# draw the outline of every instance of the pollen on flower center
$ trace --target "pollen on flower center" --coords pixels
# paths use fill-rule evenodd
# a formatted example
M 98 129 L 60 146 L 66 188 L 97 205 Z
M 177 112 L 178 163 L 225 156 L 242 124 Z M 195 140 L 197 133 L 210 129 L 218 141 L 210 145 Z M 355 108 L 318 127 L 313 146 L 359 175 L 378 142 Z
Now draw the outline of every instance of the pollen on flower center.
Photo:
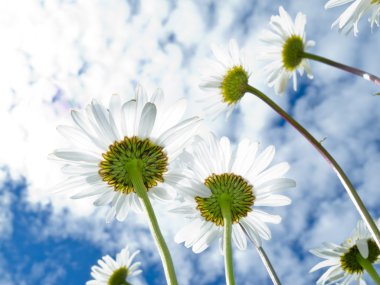
M 148 190 L 164 180 L 163 174 L 168 170 L 168 158 L 162 147 L 155 144 L 148 139 L 141 139 L 135 136 L 130 138 L 126 136 L 123 140 L 115 142 L 111 145 L 109 147 L 108 151 L 102 154 L 103 159 L 99 164 L 99 174 L 103 180 L 113 187 L 115 191 L 119 191 L 125 194 L 134 192 L 133 185 L 128 173 L 128 163 L 132 160 L 137 160 L 141 162 L 141 168 L 143 180 L 145 185 Z
M 200 197 L 195 197 L 197 208 L 205 219 L 219 226 L 224 226 L 224 221 L 219 202 L 219 198 L 223 196 L 223 198 L 228 197 L 230 202 L 232 221 L 233 223 L 237 223 L 242 218 L 247 216 L 250 211 L 252 211 L 252 207 L 254 203 L 255 197 L 252 190 L 253 186 L 248 183 L 242 176 L 231 173 L 218 174 L 220 175 L 213 174 L 206 179 L 204 183 L 212 192 L 211 196 L 206 198 Z
M 282 59 L 284 67 L 288 70 L 291 71 L 295 70 L 299 65 L 301 62 L 303 58 L 304 46 L 303 41 L 301 37 L 297 35 L 292 35 L 292 36 L 288 38 L 283 46 L 282 53 Z
M 247 71 L 240 65 L 238 66 L 234 66 L 233 68 L 229 69 L 227 73 L 224 77 L 222 81 L 220 86 L 223 98 L 223 101 L 227 103 L 227 104 L 231 104 L 235 103 L 242 98 L 246 91 L 246 87 L 248 83 L 249 76 Z
M 126 280 L 126 279 L 128 275 L 128 268 L 126 267 L 122 267 L 114 271 L 108 281 L 108 285 L 129 285 L 129 284 Z
M 352 247 L 351 247 L 348 252 L 341 256 L 340 260 L 342 269 L 350 274 L 357 274 L 361 273 L 365 270 L 364 269 L 359 263 L 357 260 L 357 255 L 361 254 L 360 253 L 356 245 Z M 369 262 L 374 263 L 377 259 L 380 254 L 380 251 L 375 242 L 371 239 L 367 241 L 368 243 L 369 255 L 367 259 Z

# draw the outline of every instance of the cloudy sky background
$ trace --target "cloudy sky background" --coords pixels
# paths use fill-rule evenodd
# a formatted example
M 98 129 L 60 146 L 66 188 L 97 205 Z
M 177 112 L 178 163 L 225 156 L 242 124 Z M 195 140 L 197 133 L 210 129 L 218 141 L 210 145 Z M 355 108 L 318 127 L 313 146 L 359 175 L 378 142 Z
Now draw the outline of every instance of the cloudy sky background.
M 194 100 L 205 95 L 198 87 L 206 59 L 212 56 L 210 48 L 211 43 L 226 45 L 234 37 L 244 49 L 252 70 L 251 83 L 265 92 L 299 121 L 318 139 L 326 138 L 323 144 L 334 156 L 352 180 L 373 216 L 380 217 L 380 131 L 380 98 L 372 95 L 380 90 L 371 83 L 319 63 L 312 63 L 315 79 L 302 78 L 297 93 L 289 89 L 285 96 L 276 96 L 273 91 L 265 86 L 263 77 L 258 74 L 260 64 L 256 59 L 259 32 L 268 26 L 270 16 L 278 13 L 278 6 L 283 5 L 293 18 L 299 10 L 307 15 L 307 37 L 318 42 L 312 52 L 380 75 L 378 30 L 371 31 L 365 19 L 361 22 L 359 37 L 341 35 L 329 26 L 344 9 L 324 10 L 325 1 L 149 1 L 0 1 L 0 33 L 3 39 L 0 48 L 0 257 L 0 284 L 83 284 L 90 279 L 90 267 L 104 254 L 114 255 L 126 244 L 142 251 L 138 258 L 143 264 L 144 275 L 134 279 L 133 284 L 164 284 L 160 262 L 143 217 L 131 214 L 124 223 L 104 223 L 105 209 L 93 207 L 91 199 L 71 200 L 68 194 L 52 195 L 48 188 L 62 180 L 58 167 L 46 158 L 54 149 L 67 145 L 55 130 L 56 125 L 70 122 L 69 109 L 82 107 L 94 97 L 107 104 L 111 93 L 132 94 L 137 83 L 141 83 L 151 94 L 157 87 L 162 88 L 170 102 L 184 96 L 189 99 L 189 115 L 201 114 L 201 108 Z M 353 229 L 359 217 L 338 180 L 327 164 L 307 142 L 262 102 L 248 94 L 229 120 L 205 121 L 217 135 L 228 135 L 235 143 L 244 138 L 262 142 L 263 148 L 273 143 L 277 150 L 275 162 L 287 161 L 292 165 L 288 176 L 297 180 L 297 188 L 286 191 L 293 201 L 292 205 L 270 211 L 282 215 L 283 223 L 272 226 L 273 239 L 263 244 L 283 284 L 312 284 L 322 272 L 308 274 L 309 269 L 320 260 L 307 252 L 325 241 L 340 243 Z M 173 256 L 180 284 L 224 284 L 223 261 L 216 244 L 202 254 L 196 255 L 182 245 L 174 244 L 173 237 L 184 221 L 159 210 L 158 216 Z M 271 284 L 255 250 L 251 245 L 245 252 L 234 249 L 236 284 Z

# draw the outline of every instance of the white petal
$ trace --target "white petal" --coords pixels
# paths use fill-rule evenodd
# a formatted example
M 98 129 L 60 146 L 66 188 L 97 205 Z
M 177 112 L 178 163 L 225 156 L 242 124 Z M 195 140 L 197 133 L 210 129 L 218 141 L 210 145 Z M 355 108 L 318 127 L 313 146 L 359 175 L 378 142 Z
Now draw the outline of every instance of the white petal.
M 75 143 L 80 146 L 90 146 L 92 145 L 91 140 L 84 132 L 79 129 L 75 127 L 61 125 L 57 127 L 57 131 L 67 139 L 72 142 Z
M 164 94 L 162 90 L 158 88 L 159 89 L 156 89 L 151 98 L 150 101 L 151 102 L 157 106 L 157 108 L 160 108 L 164 101 Z
M 151 189 L 150 188 L 149 192 L 152 192 L 148 194 L 153 194 L 156 200 L 157 199 L 163 201 L 169 201 L 174 199 L 175 195 L 171 190 L 166 188 L 166 189 L 162 187 L 155 187 Z
M 368 244 L 367 240 L 360 239 L 356 241 L 356 243 L 357 247 L 361 255 L 364 259 L 367 259 L 369 254 L 369 251 Z
M 336 265 L 340 264 L 339 263 L 339 261 L 335 259 L 328 259 L 326 260 L 325 260 L 321 262 L 320 262 L 313 267 L 311 268 L 309 272 L 313 272 L 320 269 L 324 267 Z
M 198 230 L 203 223 L 204 222 L 199 219 L 195 219 L 183 227 L 175 236 L 175 241 L 176 243 L 180 243 L 184 242 L 188 239 L 195 235 Z
M 143 108 L 139 124 L 138 135 L 138 136 L 142 138 L 149 137 L 154 126 L 157 110 L 155 105 L 151 103 L 147 103 Z
M 102 186 L 98 188 L 97 187 L 93 187 L 89 189 L 82 190 L 82 191 L 70 197 L 70 198 L 74 199 L 78 199 L 93 196 L 97 195 L 113 190 L 110 190 L 104 186 Z
M 257 218 L 266 223 L 280 224 L 278 223 L 280 223 L 282 219 L 281 216 L 277 215 L 268 214 L 268 213 L 258 210 L 254 209 L 252 212 Z
M 325 4 L 324 8 L 327 9 L 335 7 L 342 5 L 343 5 L 350 2 L 354 1 L 356 0 L 330 0 Z
M 99 163 L 101 158 L 96 156 L 92 153 L 78 150 L 70 150 L 61 149 L 59 150 L 55 150 L 54 152 L 54 156 L 61 159 L 74 162 Z
M 287 172 L 289 168 L 289 164 L 285 162 L 283 162 L 275 165 L 260 173 L 255 179 L 255 185 L 257 185 L 265 182 L 269 180 L 278 178 L 282 176 Z
M 115 194 L 115 192 L 114 191 L 110 191 L 105 193 L 92 203 L 96 206 L 102 206 L 107 204 L 111 202 Z
M 123 104 L 121 114 L 121 120 L 122 131 L 124 135 L 130 137 L 134 135 L 135 135 L 135 129 L 134 129 L 136 117 L 136 112 L 137 104 L 135 100 L 131 100 Z
M 247 245 L 247 241 L 244 233 L 240 225 L 241 224 L 233 224 L 232 227 L 232 238 L 237 247 L 241 250 L 245 250 Z
M 161 111 L 162 117 L 158 126 L 161 130 L 164 125 L 164 130 L 166 130 L 172 127 L 177 124 L 181 119 L 185 113 L 187 105 L 187 100 L 183 98 L 178 100 L 172 104 L 162 112 Z
M 102 134 L 108 139 L 108 142 L 112 143 L 117 140 L 117 134 L 114 133 L 114 128 L 111 127 L 109 121 L 109 116 L 108 112 L 105 107 L 100 104 L 95 100 L 93 100 L 90 106 L 91 106 L 91 111 L 93 111 L 89 113 L 97 124 L 97 126 Z
M 239 222 L 245 231 L 250 240 L 254 243 L 256 247 L 261 246 L 261 239 L 258 233 L 255 228 L 251 225 L 251 223 L 244 218 L 239 221 Z
M 244 218 L 245 221 L 250 224 L 250 226 L 256 230 L 256 231 L 263 239 L 268 240 L 271 238 L 271 232 L 267 225 L 257 217 L 256 218 L 255 213 L 251 213 L 253 212 L 249 213 L 247 217 Z
M 261 184 L 256 184 L 255 187 L 255 193 L 258 194 L 272 193 L 277 192 L 283 190 L 287 188 L 295 187 L 296 186 L 296 182 L 292 179 L 286 178 L 276 178 L 278 179 L 273 179 L 268 181 Z
M 85 116 L 77 111 L 73 110 L 71 112 L 72 120 L 81 128 L 83 132 L 85 132 L 98 147 L 102 149 L 107 149 L 108 147 L 108 143 L 102 140 L 100 135 L 99 134 L 95 135 L 92 134 L 93 127 L 92 129 L 91 125 Z
M 256 197 L 255 206 L 272 206 L 274 207 L 279 206 L 283 206 L 291 204 L 291 199 L 283 195 L 273 194 L 262 199 L 260 196 L 258 196 Z
M 258 148 L 258 143 L 251 143 L 249 140 L 245 139 L 239 143 L 234 159 L 231 159 L 232 167 L 231 169 L 233 173 L 238 173 L 244 176 L 245 177 L 250 169 L 251 167 L 255 165 L 255 161 L 256 155 Z
M 280 76 L 276 82 L 275 85 L 275 90 L 276 94 L 280 94 L 284 93 L 286 89 L 287 83 L 290 77 L 287 72 L 284 71 Z

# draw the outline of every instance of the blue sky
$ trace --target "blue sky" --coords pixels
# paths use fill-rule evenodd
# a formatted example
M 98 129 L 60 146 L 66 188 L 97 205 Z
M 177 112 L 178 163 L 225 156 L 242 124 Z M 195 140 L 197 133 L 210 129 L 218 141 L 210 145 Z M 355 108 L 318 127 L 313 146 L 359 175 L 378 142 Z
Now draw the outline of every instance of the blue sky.
M 205 68 L 205 59 L 212 57 L 210 47 L 212 43 L 227 45 L 230 38 L 235 38 L 244 50 L 252 71 L 251 83 L 265 92 L 300 122 L 318 139 L 326 138 L 323 144 L 330 151 L 352 180 L 373 216 L 380 217 L 380 177 L 377 172 L 380 167 L 380 99 L 372 95 L 379 91 L 373 84 L 318 63 L 311 63 L 315 79 L 300 78 L 298 93 L 289 88 L 285 96 L 276 96 L 259 73 L 261 65 L 256 59 L 259 32 L 268 26 L 270 16 L 277 13 L 280 4 L 294 17 L 299 10 L 307 16 L 306 36 L 317 43 L 312 52 L 380 75 L 378 28 L 371 31 L 365 19 L 360 22 L 358 36 L 340 34 L 329 26 L 345 8 L 324 9 L 325 0 L 308 1 L 118 1 L 19 1 L 0 3 L 0 32 L 5 40 L 0 47 L 0 93 L 0 129 L 1 133 L 0 172 L 0 285 L 43 284 L 84 284 L 90 277 L 90 267 L 104 254 L 114 255 L 128 243 L 133 250 L 140 249 L 139 261 L 143 263 L 143 275 L 135 279 L 133 284 L 163 284 L 163 277 L 158 256 L 143 217 L 133 214 L 124 222 L 104 223 L 105 209 L 93 207 L 91 199 L 71 200 L 68 194 L 52 194 L 51 187 L 63 179 L 57 165 L 47 159 L 47 155 L 66 143 L 55 130 L 56 125 L 69 123 L 69 108 L 81 108 L 93 98 L 106 103 L 112 93 L 131 94 L 139 82 L 150 92 L 161 87 L 170 101 L 184 96 L 189 99 L 189 115 L 202 114 L 201 106 L 195 100 L 205 95 L 198 87 Z M 270 211 L 283 217 L 282 224 L 271 226 L 272 240 L 263 244 L 284 284 L 311 284 L 321 275 L 320 271 L 309 275 L 308 270 L 320 260 L 307 252 L 325 241 L 340 242 L 351 232 L 359 218 L 338 180 L 327 164 L 307 142 L 263 103 L 248 94 L 228 121 L 220 117 L 214 121 L 204 120 L 210 129 L 219 135 L 228 135 L 235 143 L 245 138 L 261 142 L 262 149 L 271 144 L 276 146 L 276 162 L 289 161 L 291 169 L 287 176 L 296 180 L 297 187 L 286 192 L 293 201 L 292 205 Z M 175 244 L 173 237 L 184 221 L 158 208 L 158 214 L 182 284 L 223 284 L 223 261 L 216 244 L 201 254 L 195 255 L 182 245 Z M 242 252 L 234 248 L 237 284 L 271 284 L 253 246 Z

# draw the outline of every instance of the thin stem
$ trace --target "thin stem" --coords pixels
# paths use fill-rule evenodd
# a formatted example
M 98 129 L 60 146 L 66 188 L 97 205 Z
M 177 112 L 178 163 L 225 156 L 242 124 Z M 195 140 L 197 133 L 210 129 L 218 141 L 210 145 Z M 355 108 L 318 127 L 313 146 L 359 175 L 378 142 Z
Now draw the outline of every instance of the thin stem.
M 262 261 L 274 285 L 281 285 L 281 283 L 268 257 L 262 246 L 257 246 L 259 247 L 256 247 Z
M 137 160 L 132 160 L 127 166 L 129 175 L 132 182 L 137 195 L 140 199 L 144 206 L 145 211 L 149 219 L 149 224 L 151 233 L 156 243 L 163 265 L 167 282 L 167 284 L 172 285 L 178 285 L 178 284 L 173 264 L 170 253 L 163 236 L 161 232 L 153 209 L 147 194 L 147 190 L 144 184 L 141 172 L 141 161 Z
M 380 285 L 380 277 L 374 268 L 372 264 L 369 260 L 362 257 L 361 254 L 357 254 L 356 258 L 359 263 L 367 272 L 373 280 L 374 281 L 376 285 Z
M 380 78 L 374 75 L 362 70 L 349 66 L 339 63 L 323 57 L 316 55 L 304 52 L 303 52 L 301 57 L 321 62 L 326 64 L 340 69 L 358 76 L 364 78 L 364 79 L 372 82 L 379 86 L 380 86 Z
M 222 196 L 219 203 L 223 217 L 224 223 L 224 255 L 225 271 L 226 285 L 235 285 L 234 273 L 233 268 L 232 243 L 232 220 L 230 200 L 225 198 L 224 200 Z
M 372 235 L 377 245 L 380 250 L 380 234 L 379 230 L 376 225 L 355 189 L 351 182 L 340 166 L 330 154 L 308 131 L 289 115 L 280 107 L 268 97 L 263 93 L 257 89 L 251 86 L 247 85 L 246 91 L 258 97 L 262 100 L 281 116 L 289 123 L 311 143 L 325 159 L 329 164 L 332 168 L 340 180 L 342 184 L 346 190 L 352 202 L 361 216 Z

